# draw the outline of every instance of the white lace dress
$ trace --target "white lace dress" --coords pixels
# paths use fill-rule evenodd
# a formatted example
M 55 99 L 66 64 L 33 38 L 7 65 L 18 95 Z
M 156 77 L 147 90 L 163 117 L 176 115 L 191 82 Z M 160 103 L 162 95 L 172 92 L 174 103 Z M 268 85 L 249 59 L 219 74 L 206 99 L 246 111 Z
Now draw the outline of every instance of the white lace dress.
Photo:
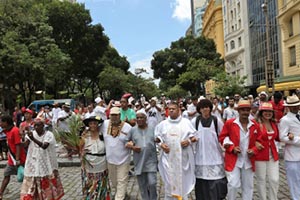
M 54 136 L 52 132 L 48 131 L 46 131 L 44 135 L 40 136 L 38 135 L 36 131 L 33 131 L 33 134 L 34 138 L 35 138 L 41 142 L 45 143 L 49 143 L 48 149 L 44 149 L 40 147 L 34 142 L 29 139 L 29 137 L 26 137 L 30 142 L 27 154 L 27 157 L 24 170 L 24 176 L 31 177 L 42 177 L 53 174 L 53 171 L 58 169 L 58 165 L 56 155 L 55 147 L 56 141 Z

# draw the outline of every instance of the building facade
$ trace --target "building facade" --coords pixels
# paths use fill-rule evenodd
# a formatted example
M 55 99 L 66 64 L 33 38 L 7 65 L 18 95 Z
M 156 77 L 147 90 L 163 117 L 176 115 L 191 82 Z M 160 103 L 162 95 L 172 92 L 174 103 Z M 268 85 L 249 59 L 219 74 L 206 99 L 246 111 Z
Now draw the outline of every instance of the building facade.
M 282 75 L 279 79 L 275 86 L 275 90 L 283 91 L 286 95 L 290 95 L 298 88 L 300 88 L 300 0 L 277 0 L 278 4 L 278 23 L 280 28 L 281 38 L 280 42 L 281 46 L 282 54 Z
M 251 56 L 252 82 L 252 91 L 250 92 L 255 92 L 255 89 L 262 85 L 265 89 L 265 75 L 267 52 L 267 43 L 265 14 L 269 14 L 268 15 L 269 23 L 269 38 L 270 50 L 271 58 L 273 62 L 274 80 L 275 82 L 282 74 L 282 70 L 280 62 L 280 46 L 279 42 L 280 40 L 278 23 L 277 22 L 277 17 L 278 11 L 277 0 L 258 0 L 255 1 L 251 0 L 247 0 L 248 15 Z M 268 12 L 266 13 L 263 11 L 262 7 L 266 2 L 267 1 L 267 8 Z M 257 90 L 257 92 L 264 90 L 263 88 Z
M 225 69 L 228 74 L 232 76 L 241 76 L 239 77 L 247 76 L 246 83 L 245 83 L 248 87 L 252 85 L 252 73 L 250 59 L 249 29 L 248 22 L 247 2 L 242 0 L 223 0 L 222 5 L 223 14 L 224 34 L 225 54 L 224 58 L 225 62 Z
M 202 35 L 215 41 L 216 47 L 217 52 L 221 54 L 222 58 L 224 58 L 224 40 L 223 25 L 222 4 L 222 0 L 210 0 L 205 10 L 205 12 L 202 19 L 203 20 L 202 29 Z M 215 96 L 214 92 L 215 82 L 211 80 L 205 83 L 205 89 L 207 98 L 208 97 L 213 97 Z
M 224 42 L 223 25 L 222 4 L 222 0 L 210 0 L 206 8 L 205 12 L 203 16 L 203 24 L 202 35 L 208 38 L 213 39 L 216 45 L 217 52 L 221 54 L 223 58 L 224 56 Z

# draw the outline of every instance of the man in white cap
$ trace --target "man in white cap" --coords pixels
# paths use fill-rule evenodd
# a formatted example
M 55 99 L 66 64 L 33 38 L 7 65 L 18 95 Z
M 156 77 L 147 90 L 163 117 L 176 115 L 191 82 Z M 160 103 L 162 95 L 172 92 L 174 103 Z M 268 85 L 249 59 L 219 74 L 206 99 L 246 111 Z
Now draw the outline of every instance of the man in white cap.
M 112 187 L 116 188 L 115 196 L 114 200 L 123 200 L 125 199 L 128 181 L 128 174 L 130 166 L 130 149 L 126 148 L 125 145 L 128 141 L 128 135 L 131 128 L 129 124 L 125 122 L 120 120 L 120 108 L 116 107 L 110 108 L 110 119 L 104 121 L 104 122 L 100 128 L 100 130 L 103 134 L 105 143 L 106 155 L 109 173 L 109 178 L 112 183 Z
M 264 91 L 263 91 L 259 93 L 259 105 L 260 105 L 264 102 L 268 102 L 268 94 Z
M 95 100 L 96 106 L 94 109 L 94 111 L 93 111 L 96 116 L 100 116 L 101 118 L 101 119 L 105 120 L 107 119 L 106 114 L 106 109 L 104 105 L 104 101 L 101 97 L 97 97 Z
M 157 200 L 157 192 L 156 188 L 157 180 L 157 162 L 156 147 L 154 133 L 154 127 L 149 127 L 147 124 L 147 113 L 143 110 L 139 110 L 136 114 L 137 122 L 137 126 L 133 127 L 129 133 L 129 140 L 131 141 L 126 144 L 127 148 L 133 149 L 133 160 L 135 168 L 134 172 L 137 177 L 138 184 L 142 199 L 149 200 Z
M 300 198 L 300 140 L 300 114 L 299 116 L 300 103 L 299 98 L 295 95 L 291 96 L 288 96 L 284 106 L 289 108 L 289 112 L 285 116 L 280 119 L 279 127 L 280 141 L 285 143 L 284 154 L 285 165 L 288 184 L 289 186 L 291 195 L 293 200 L 299 200 Z

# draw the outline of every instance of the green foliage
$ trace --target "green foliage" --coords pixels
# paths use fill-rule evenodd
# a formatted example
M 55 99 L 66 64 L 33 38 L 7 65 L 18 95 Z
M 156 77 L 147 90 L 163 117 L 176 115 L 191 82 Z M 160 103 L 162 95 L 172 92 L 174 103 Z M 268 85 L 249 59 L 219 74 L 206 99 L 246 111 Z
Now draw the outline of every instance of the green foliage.
M 184 89 L 190 91 L 194 95 L 198 95 L 200 92 L 199 85 L 209 79 L 213 77 L 217 71 L 223 70 L 223 60 L 217 52 L 213 40 L 207 39 L 201 36 L 201 37 L 196 38 L 188 36 L 171 43 L 171 47 L 163 50 L 158 51 L 153 54 L 153 58 L 151 62 L 151 67 L 154 71 L 154 77 L 161 79 L 160 89 L 165 90 L 165 92 L 169 88 L 178 84 Z
M 187 96 L 188 94 L 188 92 L 180 86 L 179 85 L 175 85 L 175 86 L 170 88 L 166 93 L 166 96 L 170 97 L 171 99 L 175 99 Z
M 216 85 L 214 89 L 214 93 L 219 96 L 223 97 L 228 96 L 233 96 L 237 93 L 242 95 L 243 96 L 247 94 L 248 94 L 249 91 L 248 90 L 244 85 L 247 78 L 246 76 L 242 77 L 238 76 L 232 76 L 228 75 L 224 72 L 220 72 L 222 73 L 217 74 L 215 78 L 214 77 L 214 81 L 216 81 Z

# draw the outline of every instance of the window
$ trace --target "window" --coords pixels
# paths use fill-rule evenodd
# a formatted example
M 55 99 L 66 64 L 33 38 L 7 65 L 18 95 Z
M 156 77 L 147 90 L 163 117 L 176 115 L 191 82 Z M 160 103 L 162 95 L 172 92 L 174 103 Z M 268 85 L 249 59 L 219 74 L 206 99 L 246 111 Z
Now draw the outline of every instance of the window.
M 295 46 L 293 46 L 289 48 L 290 60 L 289 66 L 295 66 L 296 64 L 296 50 Z
M 240 13 L 240 2 L 238 2 L 237 5 L 238 13 Z
M 241 19 L 238 20 L 239 29 L 243 28 L 241 26 Z
M 233 11 L 231 9 L 231 18 L 233 21 Z
M 238 46 L 241 47 L 242 45 L 242 41 L 240 36 L 238 39 Z
M 232 28 L 232 33 L 234 30 L 234 26 L 230 27 Z
M 235 49 L 235 42 L 232 40 L 230 43 L 231 50 L 234 49 Z
M 225 47 L 225 51 L 228 52 L 228 45 L 226 43 Z
M 289 35 L 289 37 L 293 36 L 293 18 L 291 18 L 288 25 Z

